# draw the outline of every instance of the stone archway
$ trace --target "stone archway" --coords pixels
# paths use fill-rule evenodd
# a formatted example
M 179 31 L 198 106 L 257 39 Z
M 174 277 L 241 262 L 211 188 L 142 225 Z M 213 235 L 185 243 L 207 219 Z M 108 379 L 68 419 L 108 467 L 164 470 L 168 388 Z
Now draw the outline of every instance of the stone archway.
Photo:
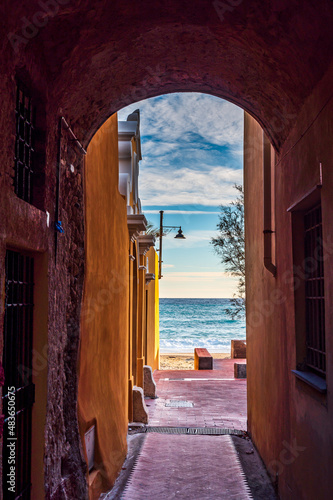
M 1 15 L 7 22 L 6 62 L 8 66 L 34 66 L 41 91 L 47 87 L 50 113 L 62 111 L 86 143 L 108 116 L 131 102 L 163 93 L 179 91 L 198 91 L 210 93 L 229 100 L 242 107 L 255 117 L 267 132 L 276 148 L 281 147 L 304 101 L 328 67 L 333 37 L 330 27 L 333 19 L 332 4 L 326 0 L 315 6 L 310 2 L 277 0 L 266 5 L 259 1 L 245 2 L 241 0 L 215 1 L 208 4 L 200 0 L 156 4 L 114 1 L 99 0 L 91 5 L 89 1 L 49 0 L 48 2 L 17 7 L 14 17 L 9 9 Z
M 333 8 L 330 0 L 323 0 L 318 6 L 309 1 L 274 0 L 266 4 L 257 0 L 246 2 L 231 0 L 225 2 L 227 9 L 221 7 L 223 2 L 208 3 L 202 0 L 144 3 L 100 0 L 93 2 L 86 0 L 50 0 L 9 7 L 1 6 L 3 50 L 0 56 L 1 66 L 6 69 L 0 87 L 5 97 L 1 112 L 3 143 L 0 158 L 5 170 L 4 185 L 9 191 L 12 156 L 12 136 L 15 129 L 13 81 L 18 72 L 27 74 L 29 82 L 44 101 L 47 118 L 46 179 L 45 205 L 54 221 L 58 117 L 64 115 L 84 145 L 88 144 L 94 134 L 110 115 L 127 104 L 164 93 L 179 91 L 201 91 L 228 99 L 248 111 L 263 127 L 277 150 L 283 157 L 286 140 L 301 112 L 303 105 L 329 67 L 333 42 Z M 75 165 L 78 175 L 73 179 L 67 178 L 61 196 L 63 219 L 68 223 L 68 230 L 59 253 L 59 265 L 54 264 L 54 235 L 48 236 L 49 266 L 49 401 L 47 425 L 46 482 L 50 496 L 61 489 L 62 477 L 72 474 L 72 466 L 77 471 L 72 484 L 81 480 L 79 439 L 76 431 L 76 365 L 79 335 L 78 329 L 84 269 L 76 264 L 82 255 L 83 223 L 84 218 L 80 172 L 82 158 L 77 158 Z M 55 389 L 62 391 L 65 383 L 68 389 L 61 398 Z M 68 456 L 76 457 L 77 463 L 69 465 Z M 3 219 L 7 217 L 6 206 L 1 214 Z M 75 254 L 68 253 L 74 242 Z M 58 450 L 58 456 L 51 457 L 53 450 Z M 70 304 L 62 309 L 62 303 Z

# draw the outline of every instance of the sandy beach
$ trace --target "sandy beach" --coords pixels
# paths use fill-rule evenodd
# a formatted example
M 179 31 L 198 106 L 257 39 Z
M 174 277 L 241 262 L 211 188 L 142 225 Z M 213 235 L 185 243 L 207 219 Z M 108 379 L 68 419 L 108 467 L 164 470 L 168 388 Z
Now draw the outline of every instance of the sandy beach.
M 194 353 L 164 353 L 160 355 L 160 370 L 164 370 L 168 369 L 173 370 L 194 370 Z M 214 359 L 230 359 L 230 353 L 211 353 Z

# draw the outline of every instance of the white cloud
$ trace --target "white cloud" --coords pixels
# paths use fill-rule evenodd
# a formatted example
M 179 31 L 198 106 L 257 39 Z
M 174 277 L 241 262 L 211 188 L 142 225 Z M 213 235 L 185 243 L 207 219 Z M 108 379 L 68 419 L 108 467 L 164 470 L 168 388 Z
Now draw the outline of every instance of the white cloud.
M 140 109 L 141 123 L 142 151 L 143 159 L 140 166 L 140 179 L 139 183 L 140 196 L 144 206 L 159 205 L 180 205 L 187 204 L 211 206 L 228 203 L 235 198 L 234 183 L 242 183 L 241 156 L 243 141 L 243 110 L 226 101 L 207 94 L 191 93 L 175 93 L 145 100 L 124 108 L 118 114 L 119 120 L 125 120 L 134 109 Z
M 167 143 L 171 143 L 182 138 L 186 139 L 187 134 L 197 134 L 210 143 L 218 145 L 236 145 L 242 141 L 243 127 L 243 110 L 229 102 L 207 94 L 191 93 L 168 94 L 167 98 L 158 98 L 148 99 L 134 104 L 119 112 L 120 119 L 125 120 L 127 115 L 135 109 L 139 108 L 141 115 L 141 128 L 143 135 L 152 135 Z
M 164 170 L 154 167 L 145 171 L 140 180 L 140 185 L 142 202 L 144 206 L 160 205 L 160 206 L 192 204 L 190 205 L 198 205 L 213 206 L 229 204 L 235 197 L 236 193 L 233 187 L 235 183 L 242 184 L 243 180 L 243 171 L 240 169 L 235 170 L 228 167 L 214 167 L 208 172 L 196 171 L 186 167 L 175 170 Z
M 243 111 L 231 103 L 209 95 L 193 93 L 180 93 L 162 96 L 135 103 L 118 113 L 119 120 L 126 120 L 128 113 L 140 108 L 141 122 L 142 152 L 143 158 L 140 165 L 139 192 L 146 214 L 157 214 L 159 210 L 148 210 L 152 206 L 171 207 L 164 213 L 177 215 L 177 224 L 187 227 L 191 227 L 192 231 L 185 231 L 186 240 L 176 240 L 173 233 L 163 238 L 164 260 L 176 263 L 176 268 L 188 269 L 190 272 L 176 272 L 172 270 L 175 265 L 163 263 L 164 276 L 160 283 L 160 297 L 232 297 L 236 290 L 238 279 L 222 271 L 214 271 L 215 261 L 217 269 L 221 269 L 210 242 L 217 232 L 197 229 L 195 223 L 200 218 L 189 218 L 194 214 L 219 214 L 214 209 L 203 211 L 201 206 L 212 207 L 229 204 L 237 195 L 233 185 L 243 183 L 242 160 L 243 138 Z M 201 266 L 210 262 L 210 268 L 206 269 Z M 201 256 L 197 258 L 197 247 Z M 190 209 L 184 211 L 184 204 Z M 182 258 L 185 251 L 186 259 Z
M 143 150 L 144 148 L 144 159 L 147 163 L 147 158 L 164 156 L 168 154 L 173 151 L 178 149 L 178 142 L 169 142 L 158 140 L 148 140 L 144 142 Z

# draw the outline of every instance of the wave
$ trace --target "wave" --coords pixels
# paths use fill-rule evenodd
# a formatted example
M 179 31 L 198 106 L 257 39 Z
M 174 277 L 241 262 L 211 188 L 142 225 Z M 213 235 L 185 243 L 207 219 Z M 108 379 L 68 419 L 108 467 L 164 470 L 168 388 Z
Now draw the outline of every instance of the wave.
M 230 305 L 230 299 L 160 299 L 160 346 L 161 352 L 191 352 L 196 347 L 205 347 L 213 352 L 230 352 L 230 341 L 233 339 L 244 339 L 246 335 L 245 319 L 241 319 L 233 320 L 226 314 L 225 309 Z

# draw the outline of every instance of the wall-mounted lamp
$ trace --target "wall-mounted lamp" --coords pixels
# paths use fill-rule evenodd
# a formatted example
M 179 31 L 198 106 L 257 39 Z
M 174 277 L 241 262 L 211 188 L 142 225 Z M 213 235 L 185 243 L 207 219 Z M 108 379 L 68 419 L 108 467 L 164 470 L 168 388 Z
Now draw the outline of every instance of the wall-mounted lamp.
M 164 211 L 160 211 L 160 221 L 159 242 L 159 279 L 161 279 L 162 275 L 162 240 L 164 233 L 164 229 L 178 229 L 178 232 L 175 237 L 177 239 L 186 239 L 182 231 L 181 226 L 164 226 L 163 223 L 163 219 Z
M 180 226 L 177 234 L 175 237 L 175 239 L 186 239 L 186 238 L 183 233 L 181 228 Z

